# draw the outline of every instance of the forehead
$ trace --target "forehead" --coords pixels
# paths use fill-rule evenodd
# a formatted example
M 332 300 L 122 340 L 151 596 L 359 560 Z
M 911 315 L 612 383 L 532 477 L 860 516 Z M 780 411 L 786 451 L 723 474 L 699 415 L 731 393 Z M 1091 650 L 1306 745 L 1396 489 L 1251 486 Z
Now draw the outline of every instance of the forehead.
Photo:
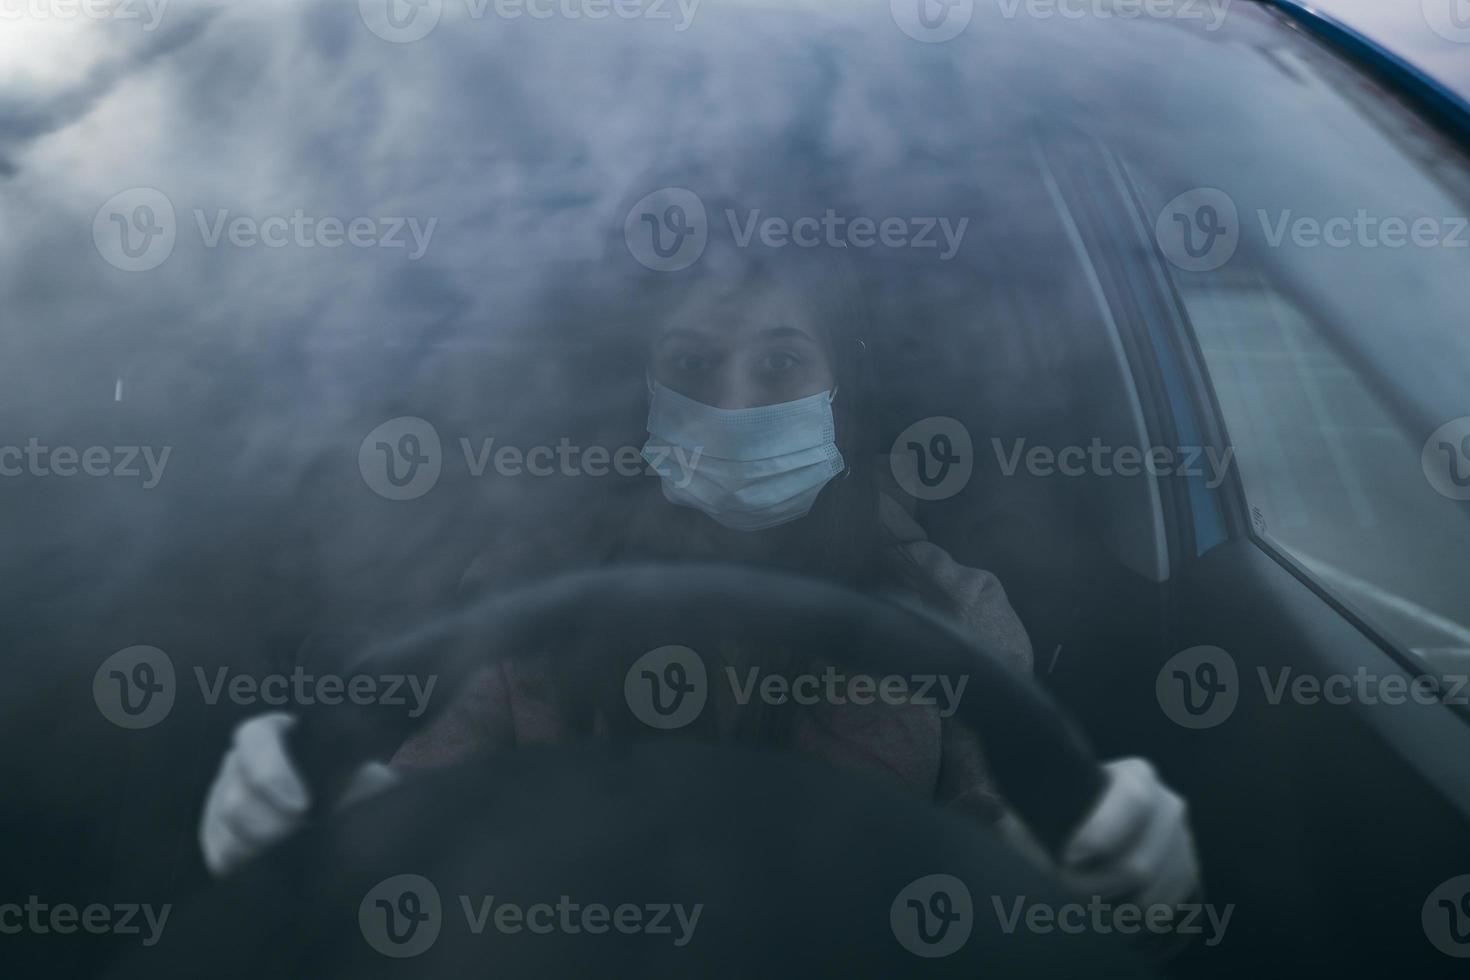
M 694 294 L 677 308 L 674 315 L 661 324 L 654 341 L 655 347 L 683 342 L 715 347 L 738 347 L 774 342 L 821 344 L 821 334 L 808 313 L 795 303 L 786 291 L 772 285 L 746 284 L 742 288 Z

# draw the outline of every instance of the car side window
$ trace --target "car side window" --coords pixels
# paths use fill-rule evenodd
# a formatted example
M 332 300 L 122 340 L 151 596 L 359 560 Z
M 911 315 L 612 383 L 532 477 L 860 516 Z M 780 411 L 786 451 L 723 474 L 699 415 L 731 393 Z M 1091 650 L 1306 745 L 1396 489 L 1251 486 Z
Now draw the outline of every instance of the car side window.
M 1304 311 L 1249 268 L 1180 277 L 1180 291 L 1192 321 L 1230 439 L 1254 534 L 1294 558 L 1317 582 L 1390 639 L 1440 671 L 1463 670 L 1470 661 L 1470 594 L 1463 582 L 1470 543 L 1470 419 L 1451 421 L 1440 434 L 1410 433 L 1389 416 L 1365 382 Z

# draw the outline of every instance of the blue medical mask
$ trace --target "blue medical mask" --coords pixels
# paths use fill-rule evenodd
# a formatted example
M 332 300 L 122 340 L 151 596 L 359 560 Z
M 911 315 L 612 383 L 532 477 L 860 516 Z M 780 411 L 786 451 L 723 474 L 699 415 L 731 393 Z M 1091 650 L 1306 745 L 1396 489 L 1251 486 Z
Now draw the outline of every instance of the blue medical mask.
M 721 409 L 705 405 L 657 383 L 653 384 L 648 420 L 649 437 L 642 454 L 661 479 L 664 496 L 673 504 L 696 508 L 727 528 L 750 531 L 767 529 L 796 520 L 808 514 L 823 487 L 846 468 L 835 442 L 835 425 L 831 405 L 835 392 L 826 391 L 794 401 L 745 409 Z

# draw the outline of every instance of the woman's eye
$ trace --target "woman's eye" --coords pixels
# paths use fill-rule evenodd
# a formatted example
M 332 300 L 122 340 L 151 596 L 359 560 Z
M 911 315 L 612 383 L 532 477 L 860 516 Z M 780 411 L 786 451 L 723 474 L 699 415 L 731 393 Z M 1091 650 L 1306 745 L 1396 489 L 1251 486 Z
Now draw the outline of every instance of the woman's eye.
M 798 365 L 799 359 L 790 353 L 782 352 L 774 352 L 767 355 L 763 360 L 763 369 L 775 374 L 781 374 L 789 372 Z
M 682 374 L 698 372 L 706 367 L 707 361 L 702 355 L 691 353 L 682 353 L 674 356 L 672 360 L 672 366 L 674 370 Z

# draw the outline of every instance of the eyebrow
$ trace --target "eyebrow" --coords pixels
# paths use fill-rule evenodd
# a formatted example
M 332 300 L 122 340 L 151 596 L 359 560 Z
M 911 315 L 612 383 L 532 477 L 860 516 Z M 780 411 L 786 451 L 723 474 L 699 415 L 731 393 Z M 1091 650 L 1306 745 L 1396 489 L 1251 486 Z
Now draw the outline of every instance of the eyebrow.
M 661 346 L 670 341 L 677 340 L 688 340 L 705 341 L 707 336 L 697 331 L 686 328 L 671 328 L 658 336 L 655 341 L 655 346 Z
M 787 325 L 763 329 L 759 335 L 762 339 L 800 339 L 815 344 L 820 343 L 812 334 L 799 328 Z
M 820 344 L 819 340 L 807 331 L 787 325 L 762 329 L 758 334 L 760 340 L 798 339 L 814 344 Z M 671 328 L 660 335 L 655 342 L 655 346 L 661 346 L 668 342 L 679 340 L 690 340 L 707 343 L 710 339 L 709 332 L 702 332 L 686 328 Z

